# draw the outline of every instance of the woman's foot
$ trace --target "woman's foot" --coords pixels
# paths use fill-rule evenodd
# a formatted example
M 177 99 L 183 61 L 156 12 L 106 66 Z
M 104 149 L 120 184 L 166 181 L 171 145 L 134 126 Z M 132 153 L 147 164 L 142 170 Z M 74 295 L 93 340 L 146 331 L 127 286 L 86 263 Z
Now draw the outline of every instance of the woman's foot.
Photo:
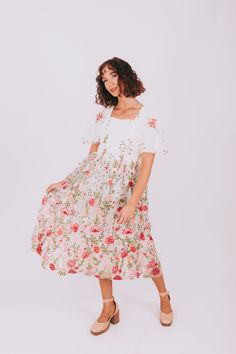
M 169 326 L 172 324 L 174 315 L 170 302 L 169 290 L 164 292 L 159 292 L 160 298 L 160 318 L 159 316 L 160 321 L 163 326 Z
M 104 304 L 101 315 L 97 319 L 93 324 L 90 329 L 90 332 L 94 335 L 99 335 L 105 332 L 109 329 L 110 323 L 114 325 L 120 322 L 119 308 L 118 305 L 114 299 L 114 297 L 110 297 L 110 298 L 103 299 L 103 304 Z
M 114 301 L 111 301 L 103 304 L 103 308 L 101 313 L 99 317 L 98 318 L 98 322 L 106 322 L 111 314 L 113 314 L 115 310 L 115 305 Z
M 167 296 L 169 295 L 164 295 L 166 296 L 160 297 L 160 308 L 162 312 L 167 313 L 171 313 L 172 311 L 172 309 L 169 297 Z

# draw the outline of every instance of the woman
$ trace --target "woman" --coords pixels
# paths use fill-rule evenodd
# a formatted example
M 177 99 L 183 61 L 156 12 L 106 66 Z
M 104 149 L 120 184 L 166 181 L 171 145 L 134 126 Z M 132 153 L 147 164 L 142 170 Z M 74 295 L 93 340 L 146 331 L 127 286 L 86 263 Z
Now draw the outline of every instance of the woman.
M 100 285 L 103 303 L 102 311 L 91 327 L 90 332 L 96 336 L 108 330 L 110 323 L 119 323 L 119 309 L 113 295 L 112 280 L 133 279 L 141 276 L 152 279 L 160 296 L 160 323 L 165 326 L 171 325 L 173 317 L 169 293 L 166 289 L 161 266 L 152 235 L 148 211 L 147 186 L 156 152 L 161 155 L 167 152 L 159 131 L 159 123 L 154 113 L 135 98 L 146 90 L 129 63 L 114 56 L 100 65 L 98 72 L 96 102 L 105 107 L 97 113 L 95 122 L 83 142 L 91 144 L 88 156 L 79 163 L 76 169 L 63 180 L 48 187 L 42 201 L 32 239 L 32 250 L 37 252 L 42 258 L 42 267 L 57 272 L 61 275 L 81 273 L 98 278 Z

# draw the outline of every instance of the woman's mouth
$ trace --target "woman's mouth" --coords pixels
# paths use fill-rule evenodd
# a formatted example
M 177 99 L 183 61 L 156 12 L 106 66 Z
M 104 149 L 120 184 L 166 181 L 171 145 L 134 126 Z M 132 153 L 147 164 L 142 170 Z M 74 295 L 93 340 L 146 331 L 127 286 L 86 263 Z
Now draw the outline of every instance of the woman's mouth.
M 116 88 L 114 88 L 109 90 L 112 92 L 115 92 L 116 90 Z

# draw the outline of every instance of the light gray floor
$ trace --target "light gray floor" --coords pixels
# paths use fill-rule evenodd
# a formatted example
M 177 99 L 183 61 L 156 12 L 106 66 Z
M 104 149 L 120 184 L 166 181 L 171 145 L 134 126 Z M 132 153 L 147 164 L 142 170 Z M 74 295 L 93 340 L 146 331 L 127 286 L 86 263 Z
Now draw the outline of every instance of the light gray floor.
M 1 313 L 1 337 L 0 352 L 6 354 L 21 354 L 82 353 L 86 354 L 93 353 L 101 354 L 103 353 L 144 354 L 148 352 L 184 354 L 220 354 L 224 353 L 231 354 L 235 353 L 235 326 L 233 296 L 233 291 L 227 292 L 226 288 L 233 290 L 231 280 L 218 279 L 225 285 L 220 288 L 215 282 L 207 288 L 195 288 L 189 285 L 171 289 L 173 299 L 172 304 L 175 311 L 175 319 L 172 327 L 162 327 L 158 321 L 159 309 L 158 299 L 150 280 L 145 279 L 136 281 L 118 283 L 114 286 L 116 298 L 120 307 L 120 323 L 110 327 L 109 331 L 97 337 L 93 336 L 89 333 L 89 328 L 99 312 L 101 307 L 98 288 L 95 283 L 94 279 L 69 279 L 62 281 L 48 275 L 51 280 L 51 286 L 43 282 L 36 284 L 32 282 L 30 287 L 26 282 L 15 282 L 15 286 L 5 303 L 2 300 Z M 2 284 L 1 289 L 5 289 L 9 284 Z M 88 293 L 89 285 L 92 291 Z

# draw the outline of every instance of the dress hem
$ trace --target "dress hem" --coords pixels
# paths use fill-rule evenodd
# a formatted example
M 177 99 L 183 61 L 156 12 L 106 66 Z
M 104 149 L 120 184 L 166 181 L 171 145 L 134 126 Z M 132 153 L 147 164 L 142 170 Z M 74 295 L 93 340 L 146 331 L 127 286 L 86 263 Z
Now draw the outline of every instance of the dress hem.
M 109 277 L 105 276 L 101 276 L 99 273 L 93 272 L 86 272 L 82 270 L 81 271 L 77 271 L 73 269 L 64 272 L 59 270 L 59 271 L 55 268 L 54 267 L 50 268 L 50 264 L 48 265 L 41 263 L 41 267 L 45 270 L 47 271 L 51 271 L 57 273 L 60 277 L 64 277 L 68 275 L 74 274 L 87 276 L 91 277 L 95 277 L 97 279 L 121 280 L 133 280 L 141 278 L 157 278 L 162 276 L 162 269 L 160 261 L 157 261 L 158 265 L 155 266 L 155 271 L 156 269 L 159 271 L 156 275 L 152 274 L 151 275 L 152 269 L 150 269 L 150 273 L 145 273 L 141 271 L 136 271 L 137 276 L 129 277 L 125 276 L 121 276 L 118 274 L 114 274 L 114 276 Z

